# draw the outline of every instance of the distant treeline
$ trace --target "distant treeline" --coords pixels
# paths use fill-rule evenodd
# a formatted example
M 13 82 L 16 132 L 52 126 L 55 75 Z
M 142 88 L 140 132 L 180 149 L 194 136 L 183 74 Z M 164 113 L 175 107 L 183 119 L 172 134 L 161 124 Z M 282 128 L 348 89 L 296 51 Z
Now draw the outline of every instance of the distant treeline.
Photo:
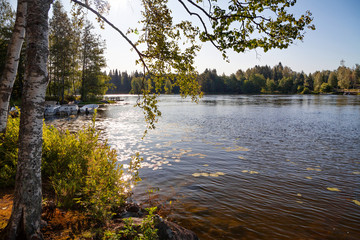
M 230 76 L 224 75 L 219 76 L 216 70 L 207 69 L 197 77 L 203 92 L 209 94 L 223 93 L 234 94 L 250 94 L 267 93 L 292 94 L 299 93 L 303 94 L 318 93 L 340 92 L 346 89 L 360 89 L 360 65 L 358 64 L 353 68 L 345 67 L 343 61 L 336 71 L 318 71 L 308 75 L 303 72 L 296 72 L 285 66 L 280 63 L 274 67 L 266 66 L 256 66 L 245 71 L 239 70 Z M 136 72 L 129 75 L 127 72 L 121 72 L 116 69 L 109 73 L 113 87 L 106 92 L 110 94 L 131 93 L 137 93 L 140 79 L 142 75 Z M 171 89 L 171 93 L 178 93 L 178 88 L 171 87 L 172 83 L 167 81 L 168 89 Z

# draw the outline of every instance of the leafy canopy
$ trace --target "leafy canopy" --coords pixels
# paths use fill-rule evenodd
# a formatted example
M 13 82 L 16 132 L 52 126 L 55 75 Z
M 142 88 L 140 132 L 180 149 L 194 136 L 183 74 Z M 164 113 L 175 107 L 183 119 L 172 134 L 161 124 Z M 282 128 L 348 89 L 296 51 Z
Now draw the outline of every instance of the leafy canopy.
M 93 0 L 89 1 L 71 0 L 95 13 L 100 21 L 107 23 L 117 31 L 126 39 L 139 56 L 137 63 L 143 66 L 144 70 L 142 85 L 142 97 L 136 105 L 144 109 L 145 117 L 149 128 L 154 128 L 157 117 L 161 115 L 157 107 L 156 97 L 169 81 L 175 86 L 179 86 L 182 96 L 191 96 L 196 102 L 201 93 L 197 78 L 198 74 L 194 65 L 194 59 L 200 48 L 199 42 L 211 42 L 223 55 L 224 59 L 227 59 L 227 50 L 238 52 L 259 48 L 265 51 L 275 48 L 285 49 L 296 40 L 303 40 L 306 27 L 314 31 L 315 26 L 310 24 L 313 19 L 310 11 L 297 17 L 290 13 L 290 8 L 296 4 L 296 0 L 231 0 L 226 2 L 214 0 L 177 0 L 183 8 L 175 11 L 184 11 L 198 19 L 202 23 L 198 26 L 189 21 L 184 20 L 177 23 L 174 22 L 172 13 L 167 0 L 141 0 L 143 8 L 142 10 L 141 29 L 130 29 L 127 34 L 136 34 L 139 38 L 135 44 L 119 29 L 110 23 L 102 14 L 108 10 L 107 0 Z M 93 5 L 98 11 L 94 10 Z

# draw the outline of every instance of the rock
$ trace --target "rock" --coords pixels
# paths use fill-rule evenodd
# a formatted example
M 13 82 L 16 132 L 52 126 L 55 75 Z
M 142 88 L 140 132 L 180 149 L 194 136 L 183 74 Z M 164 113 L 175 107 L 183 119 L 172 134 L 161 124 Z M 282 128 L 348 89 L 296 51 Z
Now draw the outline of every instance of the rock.
M 117 214 L 113 216 L 113 219 L 120 218 L 130 218 L 139 217 L 143 217 L 144 215 L 143 209 L 138 205 L 136 204 L 130 203 L 124 208 L 119 208 Z
M 132 212 L 136 213 L 140 211 L 140 209 L 141 209 L 139 205 L 135 204 L 133 204 L 129 205 L 126 209 L 128 212 Z
M 160 240 L 197 240 L 199 239 L 195 233 L 176 224 L 165 220 L 164 220 L 155 226 L 158 228 L 158 235 Z
M 124 219 L 125 218 L 132 218 L 137 217 L 139 216 L 135 213 L 129 212 L 125 212 L 121 214 L 120 217 L 120 218 Z

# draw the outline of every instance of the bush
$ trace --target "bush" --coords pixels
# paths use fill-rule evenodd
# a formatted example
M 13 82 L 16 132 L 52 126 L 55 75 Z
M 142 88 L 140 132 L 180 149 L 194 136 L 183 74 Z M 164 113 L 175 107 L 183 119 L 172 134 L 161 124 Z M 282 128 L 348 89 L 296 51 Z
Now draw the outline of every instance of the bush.
M 20 118 L 18 117 L 13 118 L 9 116 L 7 124 L 7 129 L 5 134 L 0 133 L 0 186 L 5 188 L 6 187 L 13 187 L 15 183 L 16 168 L 17 164 L 18 154 L 18 146 L 19 128 Z
M 109 237 L 104 239 L 125 239 L 146 240 L 155 240 L 159 239 L 158 235 L 157 234 L 157 230 L 155 227 L 155 217 L 154 213 L 157 209 L 158 208 L 155 207 L 151 208 L 145 209 L 150 213 L 145 217 L 140 225 L 134 225 L 133 221 L 131 218 L 127 219 L 125 219 L 125 225 L 123 230 L 120 230 L 118 234 L 114 236 L 115 235 L 110 235 Z
M 116 151 L 110 148 L 106 141 L 102 143 L 99 139 L 99 132 L 95 128 L 95 114 L 92 124 L 73 134 L 68 131 L 61 132 L 53 127 L 44 127 L 43 160 L 42 172 L 45 181 L 49 181 L 56 195 L 58 205 L 68 208 L 77 208 L 81 207 L 85 209 L 93 219 L 102 224 L 112 217 L 112 208 L 117 207 L 124 202 L 127 197 L 127 190 L 132 182 L 123 180 L 129 177 L 124 172 L 121 165 L 118 164 Z M 137 170 L 131 175 L 135 180 L 137 176 Z
M 55 195 L 57 205 L 67 208 L 82 208 L 95 220 L 101 224 L 106 223 L 112 216 L 112 209 L 123 203 L 128 196 L 131 185 L 140 180 L 138 176 L 138 170 L 141 159 L 135 156 L 131 161 L 129 171 L 125 173 L 121 165 L 118 164 L 116 151 L 110 148 L 108 144 L 99 140 L 99 132 L 95 128 L 95 114 L 92 123 L 78 132 L 73 134 L 68 131 L 60 131 L 52 126 L 48 126 L 44 125 L 43 138 L 42 169 L 42 176 L 44 185 L 50 186 L 50 189 Z M 19 118 L 9 118 L 6 134 L 1 136 L 2 138 L 0 145 L 0 157 L 1 161 L 0 168 L 0 186 L 13 186 L 15 181 L 18 146 Z

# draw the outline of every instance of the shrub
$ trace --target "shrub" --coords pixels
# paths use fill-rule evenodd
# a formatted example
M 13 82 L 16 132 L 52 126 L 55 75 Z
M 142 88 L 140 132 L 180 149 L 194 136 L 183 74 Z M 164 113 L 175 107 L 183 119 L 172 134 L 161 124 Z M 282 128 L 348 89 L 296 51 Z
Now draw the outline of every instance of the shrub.
M 81 190 L 82 199 L 78 200 L 88 211 L 91 215 L 92 218 L 98 220 L 100 224 L 105 222 L 112 217 L 112 208 L 120 205 L 124 202 L 126 186 L 126 182 L 122 180 L 123 173 L 122 166 L 118 166 L 115 150 L 111 150 L 105 143 L 94 148 L 88 159 L 87 173 L 84 186 Z
M 124 202 L 130 192 L 130 186 L 140 180 L 138 173 L 141 159 L 136 155 L 131 161 L 128 172 L 124 172 L 122 166 L 117 161 L 117 153 L 105 142 L 99 141 L 99 136 L 100 132 L 95 129 L 95 114 L 92 123 L 82 129 L 76 133 L 71 133 L 68 131 L 60 131 L 54 127 L 44 125 L 43 138 L 42 167 L 42 175 L 44 186 L 50 186 L 50 190 L 55 194 L 57 205 L 67 208 L 82 208 L 96 221 L 101 224 L 106 223 L 112 216 L 112 208 L 117 207 Z M 0 187 L 14 186 L 17 160 L 19 123 L 19 118 L 9 118 L 6 134 L 1 135 L 0 148 Z
M 131 218 L 127 219 L 125 219 L 125 225 L 123 229 L 119 231 L 118 236 L 117 234 L 118 239 L 124 239 L 145 240 L 155 240 L 159 239 L 158 235 L 157 234 L 157 230 L 155 227 L 155 217 L 154 212 L 158 209 L 155 207 L 151 208 L 146 209 L 149 213 L 143 220 L 141 224 L 139 225 L 134 225 L 133 221 Z M 114 239 L 113 235 L 112 234 L 110 239 Z
M 86 182 L 88 163 L 91 153 L 99 146 L 98 138 L 94 127 L 90 126 L 79 131 L 75 134 L 70 133 L 68 130 L 64 131 L 60 131 L 52 126 L 48 127 L 44 127 L 43 142 L 43 154 L 42 173 L 44 182 L 49 182 L 55 192 L 58 204 L 61 206 L 68 208 L 74 208 L 76 204 L 74 197 L 80 197 L 82 188 L 85 186 Z
M 91 218 L 102 224 L 112 217 L 112 208 L 118 206 L 124 202 L 127 196 L 131 183 L 128 178 L 122 167 L 117 161 L 117 153 L 105 142 L 99 140 L 99 132 L 95 128 L 95 114 L 91 124 L 74 134 L 67 131 L 62 132 L 53 127 L 47 127 L 44 131 L 43 158 L 43 165 L 42 169 L 44 181 L 49 181 L 57 197 L 58 205 L 68 208 L 74 208 L 83 207 L 89 214 Z M 135 171 L 130 178 L 136 179 L 138 173 Z
M 7 124 L 7 129 L 5 134 L 0 133 L 0 187 L 13 187 L 15 183 L 16 168 L 17 164 L 18 154 L 18 146 L 19 128 L 20 118 L 18 117 L 13 118 L 9 116 Z

